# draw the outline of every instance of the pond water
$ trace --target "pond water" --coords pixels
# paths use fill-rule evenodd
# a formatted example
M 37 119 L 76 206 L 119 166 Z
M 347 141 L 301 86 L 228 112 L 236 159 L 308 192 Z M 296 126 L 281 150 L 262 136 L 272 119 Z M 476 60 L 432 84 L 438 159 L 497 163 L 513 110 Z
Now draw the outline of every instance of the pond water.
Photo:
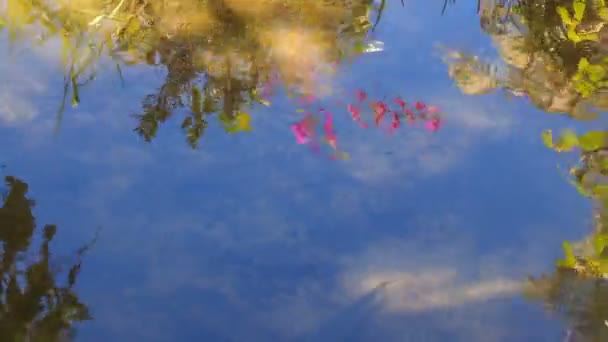
M 592 70 L 595 87 L 585 94 L 570 81 L 558 81 L 569 65 L 572 80 L 583 55 L 596 68 L 604 52 L 601 37 L 565 46 L 561 65 L 532 46 L 539 27 L 554 25 L 552 16 L 530 15 L 530 8 L 562 6 L 576 16 L 572 1 L 482 1 L 480 14 L 475 2 L 449 2 L 442 15 L 443 1 L 330 2 L 266 1 L 253 5 L 245 0 L 203 1 L 109 1 L 102 6 L 93 1 L 46 1 L 4 0 L 0 2 L 0 136 L 4 202 L 0 212 L 1 263 L 0 270 L 0 341 L 606 341 L 608 337 L 608 247 L 594 264 L 579 243 L 590 236 L 604 246 L 602 181 L 585 192 L 589 182 L 575 186 L 568 170 L 582 155 L 602 157 L 604 120 L 585 111 L 590 102 L 601 109 L 603 70 Z M 506 13 L 525 17 L 521 43 Z M 556 261 L 564 258 L 563 241 L 574 241 L 577 266 L 566 249 L 565 263 L 558 267 Z M 581 135 L 558 140 L 562 129 L 571 129 Z M 400 110 L 398 97 L 407 102 L 411 112 Z M 596 272 L 580 271 L 586 259 Z M 544 73 L 530 66 L 534 63 L 546 66 Z M 590 144 L 584 132 L 596 132 Z

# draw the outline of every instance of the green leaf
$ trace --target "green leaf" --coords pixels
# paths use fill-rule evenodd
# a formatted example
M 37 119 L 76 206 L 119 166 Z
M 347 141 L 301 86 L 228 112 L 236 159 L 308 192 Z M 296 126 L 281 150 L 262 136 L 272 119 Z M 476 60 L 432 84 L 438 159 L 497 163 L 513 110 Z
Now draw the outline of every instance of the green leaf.
M 78 105 L 80 101 L 79 96 L 78 85 L 75 77 L 73 77 L 71 78 L 72 90 L 72 106 L 74 107 L 78 106 Z
M 578 140 L 580 146 L 583 150 L 590 151 L 605 147 L 608 142 L 608 132 L 602 131 L 590 131 L 585 134 L 579 137 Z
M 596 83 L 604 79 L 606 72 L 606 71 L 603 66 L 597 65 L 591 65 L 588 70 L 589 74 L 589 79 L 595 83 Z
M 572 150 L 572 149 L 580 144 L 579 139 L 576 134 L 571 130 L 564 130 L 559 140 L 555 145 L 554 143 L 554 149 L 559 152 Z
M 597 184 L 593 186 L 592 191 L 593 195 L 595 198 L 599 198 L 608 199 L 608 185 L 604 184 Z
M 570 28 L 567 33 L 567 35 L 568 39 L 575 43 L 577 43 L 581 41 L 582 40 L 579 35 L 578 35 L 574 29 L 575 28 Z
M 601 252 L 599 254 L 600 259 L 604 260 L 608 260 L 608 246 L 605 245 Z
M 575 13 L 574 18 L 576 21 L 581 22 L 583 18 L 586 7 L 586 0 L 574 0 L 573 6 L 574 10 Z
M 543 132 L 542 133 L 542 140 L 546 147 L 553 149 L 554 148 L 552 135 L 552 131 L 551 130 L 547 130 Z
M 0 20 L 0 26 L 6 26 L 7 25 L 6 22 L 1 19 Z
M 585 71 L 589 69 L 590 64 L 587 58 L 584 57 L 580 59 L 578 63 L 578 70 L 581 71 Z
M 251 118 L 249 114 L 244 112 L 240 112 L 234 119 L 233 121 L 228 124 L 224 126 L 225 131 L 229 133 L 248 132 L 252 132 L 252 127 L 250 126 Z
M 583 196 L 587 198 L 591 198 L 592 196 L 590 192 L 579 182 L 574 181 L 570 181 L 571 184 L 575 186 L 578 192 Z
M 576 264 L 576 259 L 573 252 L 572 248 L 569 242 L 565 241 L 564 241 L 562 245 L 563 246 L 565 258 L 563 259 L 558 261 L 558 265 L 563 266 L 561 267 L 573 268 Z
M 604 7 L 602 8 L 600 8 L 598 12 L 599 16 L 604 20 L 608 20 L 608 8 Z
M 599 36 L 597 33 L 593 33 L 593 32 L 591 33 L 583 33 L 579 35 L 579 38 L 582 40 L 593 41 L 597 41 L 599 40 Z
M 568 11 L 565 7 L 559 6 L 556 9 L 556 10 L 562 21 L 565 25 L 570 26 L 574 23 L 573 22 Z
M 365 52 L 365 49 L 366 47 L 364 42 L 359 40 L 355 42 L 352 48 L 354 53 L 356 53 L 361 54 Z
M 594 248 L 596 253 L 601 259 L 603 254 L 607 254 L 605 258 L 608 258 L 608 235 L 603 234 L 599 234 L 594 237 L 594 242 L 593 240 Z

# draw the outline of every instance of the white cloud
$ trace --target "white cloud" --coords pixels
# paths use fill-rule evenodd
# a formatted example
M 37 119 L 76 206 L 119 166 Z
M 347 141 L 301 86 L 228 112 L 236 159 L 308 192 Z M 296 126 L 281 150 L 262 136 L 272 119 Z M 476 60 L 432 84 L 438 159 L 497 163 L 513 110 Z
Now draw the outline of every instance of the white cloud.
M 2 81 L 0 84 L 0 124 L 9 125 L 16 125 L 30 122 L 39 114 L 39 110 L 32 102 L 45 92 L 47 88 L 44 81 L 45 74 L 41 67 L 35 65 L 26 65 L 18 62 L 18 57 L 9 53 L 9 57 L 1 59 L 0 64 L 0 77 Z
M 502 297 L 515 296 L 521 289 L 521 281 L 503 278 L 472 281 L 467 282 L 460 279 L 458 270 L 451 268 L 444 269 L 418 270 L 417 272 L 397 271 L 384 271 L 368 274 L 356 284 L 358 292 L 362 295 L 377 289 L 383 292 L 384 296 L 383 301 L 386 310 L 396 312 L 408 312 L 425 311 L 460 306 Z

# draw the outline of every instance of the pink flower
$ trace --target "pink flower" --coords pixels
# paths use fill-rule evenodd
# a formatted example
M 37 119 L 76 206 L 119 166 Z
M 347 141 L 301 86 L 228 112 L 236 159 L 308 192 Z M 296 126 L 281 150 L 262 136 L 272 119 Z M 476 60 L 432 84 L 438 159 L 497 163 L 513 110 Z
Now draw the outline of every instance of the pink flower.
M 436 114 L 440 112 L 439 108 L 433 105 L 429 105 L 427 109 L 427 113 L 431 114 L 432 115 Z
M 316 120 L 310 113 L 307 113 L 305 117 L 300 121 L 291 125 L 292 133 L 296 136 L 296 140 L 298 144 L 305 144 L 311 141 L 311 139 L 314 135 L 314 128 Z
M 386 104 L 380 101 L 378 101 L 371 104 L 374 111 L 375 117 L 375 121 L 377 126 L 383 121 L 384 117 L 384 116 L 389 110 Z
M 400 106 L 402 110 L 405 110 L 406 104 L 405 100 L 404 102 L 400 97 L 398 97 L 393 100 L 393 102 L 394 102 Z
M 405 115 L 407 116 L 409 120 L 414 120 L 415 122 L 415 115 L 412 110 L 408 109 L 405 110 Z
M 321 111 L 324 115 L 326 119 L 324 124 L 325 138 L 326 140 L 329 144 L 335 150 L 337 147 L 337 139 L 333 126 L 333 117 L 331 113 L 325 110 L 321 109 Z
M 361 102 L 366 100 L 367 96 L 366 92 L 365 92 L 362 90 L 359 89 L 355 91 L 356 98 Z
M 350 103 L 347 107 L 347 109 L 352 116 L 354 121 L 356 121 L 361 127 L 366 128 L 369 126 L 364 122 L 361 119 L 360 113 L 359 109 L 351 104 Z
M 393 119 L 390 128 L 388 129 L 388 133 L 391 134 L 400 127 L 400 121 L 398 113 L 394 111 L 391 111 L 392 115 L 393 113 Z
M 438 131 L 440 128 L 441 123 L 441 119 L 437 117 L 427 121 L 426 121 L 424 125 L 426 129 L 432 132 Z
M 309 142 L 310 140 L 309 135 L 301 123 L 296 123 L 290 126 L 293 134 L 295 135 L 297 143 L 300 144 L 305 144 Z
M 420 111 L 425 109 L 426 107 L 427 106 L 423 103 L 419 101 L 418 100 L 415 104 L 415 108 Z

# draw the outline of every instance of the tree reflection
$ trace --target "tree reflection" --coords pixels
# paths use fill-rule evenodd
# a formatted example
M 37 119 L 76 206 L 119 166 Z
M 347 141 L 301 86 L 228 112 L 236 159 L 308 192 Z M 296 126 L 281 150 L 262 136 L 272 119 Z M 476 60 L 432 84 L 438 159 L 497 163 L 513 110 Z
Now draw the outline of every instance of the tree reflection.
M 205 131 L 211 115 L 217 114 L 227 132 L 239 131 L 238 121 L 249 107 L 257 103 L 269 103 L 262 98 L 262 89 L 275 87 L 280 83 L 291 92 L 314 93 L 318 88 L 318 75 L 332 70 L 326 67 L 365 52 L 374 14 L 378 23 L 385 1 L 376 6 L 372 0 L 336 1 L 289 1 L 275 0 L 257 1 L 235 0 L 164 0 L 160 1 L 116 0 L 101 2 L 83 0 L 71 1 L 57 0 L 50 4 L 45 1 L 10 0 L 4 14 L 0 14 L 13 41 L 21 37 L 37 37 L 40 43 L 57 36 L 62 40 L 65 72 L 64 99 L 58 115 L 59 120 L 70 95 L 73 106 L 80 102 L 79 89 L 96 77 L 98 60 L 107 56 L 118 62 L 117 67 L 128 65 L 153 65 L 164 70 L 166 75 L 163 84 L 141 101 L 141 112 L 134 115 L 138 121 L 135 131 L 147 142 L 155 137 L 161 125 L 178 114 L 189 145 L 196 146 Z
M 478 95 L 501 89 L 510 95 L 527 98 L 532 104 L 546 112 L 566 114 L 577 121 L 597 118 L 598 112 L 608 110 L 608 44 L 608 8 L 604 0 L 480 0 L 479 14 L 481 27 L 491 37 L 501 57 L 500 63 L 489 63 L 481 57 L 452 49 L 445 49 L 445 59 L 451 77 L 465 94 Z M 581 133 L 567 130 L 555 137 L 550 130 L 543 133 L 542 138 L 547 147 L 559 152 L 576 151 L 580 156 L 577 164 L 569 167 L 568 179 L 582 195 L 591 199 L 594 204 L 594 224 L 589 235 L 577 243 L 563 242 L 564 258 L 558 261 L 554 272 L 529 279 L 526 293 L 529 298 L 542 301 L 550 311 L 564 314 L 568 323 L 568 341 L 604 341 L 608 339 L 608 131 L 589 131 Z
M 32 254 L 30 248 L 35 237 L 36 224 L 32 211 L 35 202 L 27 197 L 28 185 L 15 177 L 7 176 L 5 181 L 8 188 L 3 198 L 3 205 L 0 209 L 0 240 L 1 244 L 0 285 L 0 341 L 68 341 L 74 336 L 73 323 L 91 319 L 87 306 L 80 301 L 74 289 L 81 266 L 81 257 L 90 246 L 85 246 L 77 252 L 77 261 L 65 272 L 66 282 L 59 282 L 57 276 L 63 274 L 52 265 L 50 246 L 58 228 L 53 225 L 45 225 L 42 234 L 42 240 L 36 254 Z
M 603 0 L 537 0 L 501 1 L 483 1 L 479 14 L 482 29 L 491 36 L 501 56 L 501 63 L 489 63 L 480 57 L 455 50 L 448 50 L 446 58 L 451 76 L 465 94 L 481 94 L 502 88 L 512 95 L 526 97 L 535 105 L 546 112 L 567 114 L 577 119 L 591 119 L 597 117 L 597 111 L 608 110 L 605 93 L 608 85 L 608 57 L 607 32 L 608 8 Z

